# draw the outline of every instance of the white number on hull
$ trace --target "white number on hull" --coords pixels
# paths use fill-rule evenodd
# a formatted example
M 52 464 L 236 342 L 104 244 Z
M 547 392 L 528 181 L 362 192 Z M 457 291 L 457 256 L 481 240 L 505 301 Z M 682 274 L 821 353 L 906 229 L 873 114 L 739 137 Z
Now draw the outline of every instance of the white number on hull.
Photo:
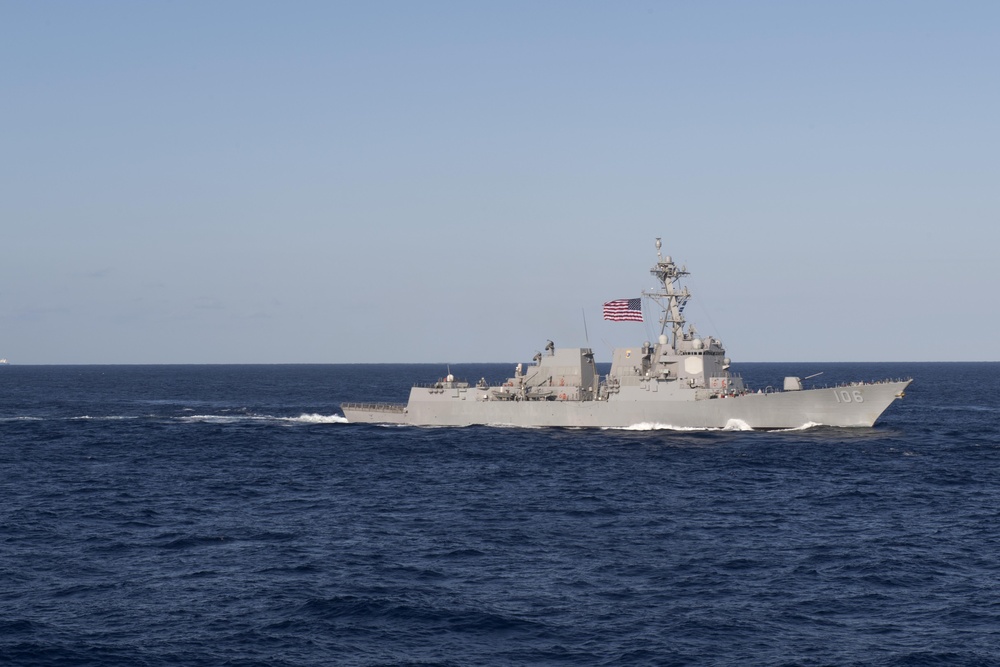
M 861 403 L 865 400 L 860 390 L 850 391 L 845 389 L 835 390 L 834 391 L 835 398 L 838 403 L 849 403 L 853 402 L 857 403 Z

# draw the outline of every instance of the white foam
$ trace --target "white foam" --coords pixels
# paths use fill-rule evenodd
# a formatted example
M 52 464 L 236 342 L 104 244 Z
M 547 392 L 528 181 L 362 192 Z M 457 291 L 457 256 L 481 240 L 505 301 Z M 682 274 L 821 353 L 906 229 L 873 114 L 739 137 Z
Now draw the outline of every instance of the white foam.
M 642 431 L 668 430 L 673 431 L 697 431 L 720 430 L 715 428 L 695 427 L 682 427 L 666 424 L 651 422 L 643 422 L 622 427 L 608 427 L 609 430 Z
M 303 413 L 299 417 L 291 418 L 283 418 L 283 421 L 297 423 L 319 424 L 340 423 L 350 423 L 344 416 L 335 414 L 331 415 L 323 415 L 315 413 L 309 414 Z
M 777 429 L 776 432 L 785 432 L 802 431 L 817 427 L 823 426 L 823 424 L 816 422 L 809 421 L 797 427 L 788 428 L 784 429 Z
M 751 431 L 754 429 L 744 421 L 736 418 L 728 420 L 725 426 L 722 430 L 727 431 Z
M 244 415 L 238 416 L 202 415 L 191 415 L 178 418 L 184 422 L 200 422 L 211 423 L 226 424 L 255 419 L 261 419 L 260 417 L 246 416 Z
M 306 424 L 347 423 L 347 419 L 340 415 L 303 414 L 296 417 L 279 417 L 271 415 L 244 414 L 240 415 L 194 415 L 179 417 L 182 422 L 198 422 L 222 424 L 228 424 L 244 422 L 273 422 L 289 424 L 301 423 Z
M 754 429 L 744 421 L 739 419 L 731 419 L 722 427 L 692 427 L 678 426 L 655 422 L 643 422 L 621 427 L 606 427 L 610 430 L 639 431 L 649 431 L 666 430 L 680 432 L 734 431 L 751 431 Z

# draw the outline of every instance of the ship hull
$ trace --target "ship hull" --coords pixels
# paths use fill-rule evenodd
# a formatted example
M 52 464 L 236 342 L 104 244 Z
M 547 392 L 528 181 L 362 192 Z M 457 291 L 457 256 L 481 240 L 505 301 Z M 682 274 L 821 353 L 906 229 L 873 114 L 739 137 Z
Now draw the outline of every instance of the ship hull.
M 425 426 L 465 426 L 474 424 L 525 427 L 575 427 L 620 428 L 648 426 L 683 429 L 720 429 L 724 428 L 785 429 L 816 425 L 847 427 L 871 427 L 896 398 L 901 397 L 910 380 L 766 393 L 754 393 L 716 398 L 694 396 L 688 400 L 630 386 L 604 400 L 576 401 L 547 401 L 489 400 L 488 389 L 471 388 L 441 392 L 415 387 L 406 406 L 383 407 L 346 404 L 341 407 L 349 422 L 407 424 Z

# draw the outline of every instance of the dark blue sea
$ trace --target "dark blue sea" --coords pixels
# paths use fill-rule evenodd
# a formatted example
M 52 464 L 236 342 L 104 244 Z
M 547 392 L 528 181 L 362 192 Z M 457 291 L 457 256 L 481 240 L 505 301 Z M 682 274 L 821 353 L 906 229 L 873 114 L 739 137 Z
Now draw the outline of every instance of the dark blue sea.
M 736 368 L 753 387 L 780 386 L 783 376 L 825 373 L 811 382 L 913 377 L 911 388 L 871 429 L 814 428 L 773 432 L 389 427 L 342 423 L 340 401 L 405 400 L 410 384 L 442 376 L 444 368 L 428 365 L 148 366 L 0 366 L 0 665 L 268 665 L 1000 665 L 1000 363 L 899 363 L 895 364 L 743 364 Z M 459 377 L 502 379 L 512 365 L 451 365 Z

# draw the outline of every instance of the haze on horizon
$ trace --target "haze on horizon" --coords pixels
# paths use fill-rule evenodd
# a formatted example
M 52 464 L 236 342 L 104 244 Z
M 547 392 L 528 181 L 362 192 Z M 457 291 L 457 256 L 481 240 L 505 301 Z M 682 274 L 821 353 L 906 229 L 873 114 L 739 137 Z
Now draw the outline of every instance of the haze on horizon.
M 1000 4 L 989 2 L 524 2 L 496 3 L 196 2 L 0 2 L 2 235 L 0 271 L 0 356 L 18 364 L 113 363 L 525 362 L 550 339 L 562 346 L 590 346 L 607 362 L 610 348 L 654 339 L 656 325 L 603 322 L 600 305 L 653 287 L 654 239 L 691 271 L 688 316 L 703 334 L 720 337 L 734 361 L 997 361 L 996 250 L 1000 245 L 1000 88 Z

